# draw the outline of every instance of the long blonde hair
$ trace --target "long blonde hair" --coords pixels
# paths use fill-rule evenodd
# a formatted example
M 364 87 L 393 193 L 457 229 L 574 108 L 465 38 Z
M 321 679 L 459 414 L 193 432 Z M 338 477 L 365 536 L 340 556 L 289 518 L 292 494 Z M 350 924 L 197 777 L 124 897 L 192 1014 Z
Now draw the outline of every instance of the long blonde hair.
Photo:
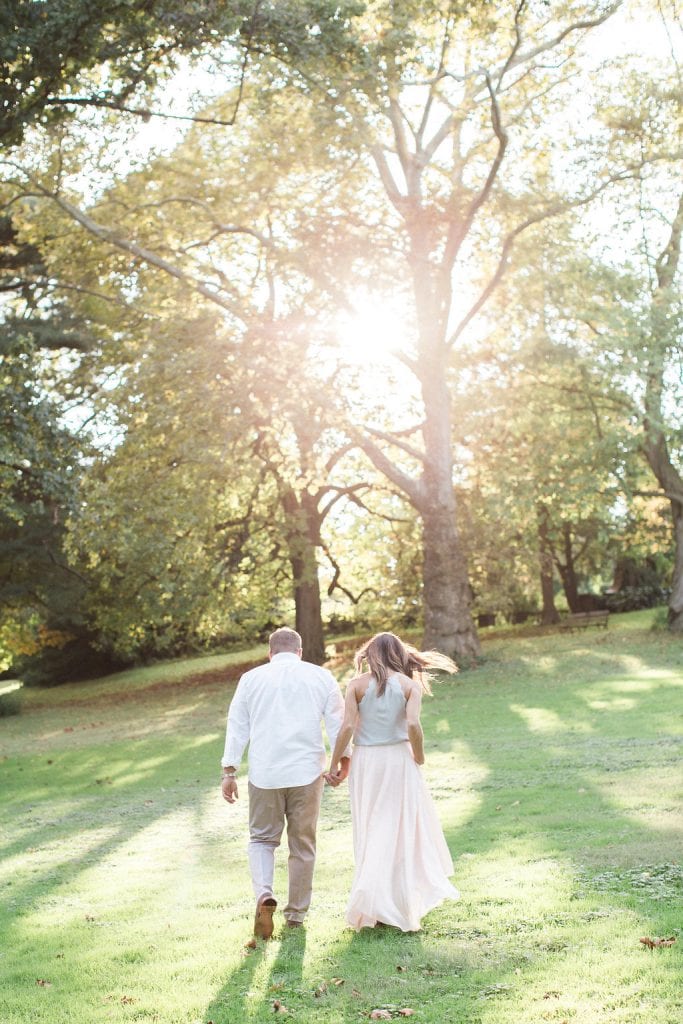
M 365 643 L 355 654 L 354 663 L 357 674 L 361 673 L 363 661 L 367 662 L 369 669 L 377 684 L 377 692 L 380 697 L 384 693 L 389 676 L 395 672 L 400 672 L 409 677 L 419 681 L 424 692 L 431 694 L 429 669 L 454 673 L 458 671 L 457 667 L 451 659 L 435 651 L 421 652 L 411 645 L 405 643 L 395 634 L 388 632 L 380 632 Z

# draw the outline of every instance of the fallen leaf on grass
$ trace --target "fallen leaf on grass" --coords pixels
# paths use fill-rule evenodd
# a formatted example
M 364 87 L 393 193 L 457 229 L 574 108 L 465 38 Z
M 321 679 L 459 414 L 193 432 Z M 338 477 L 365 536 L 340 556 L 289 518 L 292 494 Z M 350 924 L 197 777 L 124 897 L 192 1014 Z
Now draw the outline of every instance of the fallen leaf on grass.
M 641 937 L 639 941 L 649 949 L 672 946 L 676 941 L 676 936 L 670 936 L 665 938 L 657 937 L 653 938 L 647 937 Z
M 552 991 L 545 992 L 542 999 L 558 998 L 560 997 L 560 993 L 556 991 Z
M 375 1009 L 370 1012 L 369 1018 L 373 1020 L 382 1019 L 387 1020 L 391 1020 L 391 1014 L 388 1010 L 382 1009 Z
M 129 1005 L 135 1003 L 135 998 L 130 996 L 125 995 L 121 997 L 120 1003 L 124 1005 Z
M 36 985 L 42 987 L 51 987 L 52 983 L 44 979 L 36 979 Z
M 401 965 L 397 965 L 396 968 L 397 972 L 401 973 L 406 972 L 407 968 L 405 966 Z
M 327 991 L 327 984 L 323 981 L 314 991 L 314 997 L 319 998 L 324 995 Z
M 415 1011 L 411 1008 L 407 1007 L 399 1010 L 399 1015 L 405 1017 L 412 1016 Z
M 288 1013 L 289 1011 L 279 1000 L 275 1000 L 272 1007 L 274 1012 L 279 1013 Z

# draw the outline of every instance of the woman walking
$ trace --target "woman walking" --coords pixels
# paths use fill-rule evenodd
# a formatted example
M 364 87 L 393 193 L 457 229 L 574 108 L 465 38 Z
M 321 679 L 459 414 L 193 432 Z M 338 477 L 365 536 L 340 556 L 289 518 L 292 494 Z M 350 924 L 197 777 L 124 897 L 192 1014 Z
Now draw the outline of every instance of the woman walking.
M 458 899 L 458 892 L 448 879 L 454 868 L 434 806 L 419 767 L 424 763 L 423 736 L 420 720 L 422 692 L 431 693 L 427 669 L 434 668 L 451 672 L 458 671 L 451 660 L 434 652 L 420 653 L 391 633 L 382 632 L 360 648 L 355 657 L 356 677 L 350 681 L 346 695 L 344 721 L 336 741 L 327 778 L 335 785 L 342 755 L 353 735 L 354 745 L 349 781 L 355 865 L 355 873 L 347 909 L 346 919 L 356 930 L 385 923 L 406 931 L 418 931 L 423 916 L 446 898 Z M 370 670 L 360 675 L 363 662 Z

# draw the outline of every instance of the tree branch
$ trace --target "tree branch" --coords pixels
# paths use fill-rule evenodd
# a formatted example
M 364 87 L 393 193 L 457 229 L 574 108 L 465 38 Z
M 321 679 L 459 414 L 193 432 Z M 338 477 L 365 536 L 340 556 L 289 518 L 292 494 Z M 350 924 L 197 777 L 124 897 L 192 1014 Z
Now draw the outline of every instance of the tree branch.
M 575 32 L 589 29 L 599 26 L 607 20 L 622 6 L 623 0 L 617 0 L 598 17 L 576 22 L 566 27 L 554 37 L 547 41 L 528 51 L 509 56 L 504 66 L 505 72 L 521 64 L 529 62 L 539 55 L 555 48 L 568 36 Z
M 503 77 L 505 76 L 521 46 L 522 41 L 521 28 L 521 17 L 526 5 L 527 0 L 520 0 L 517 8 L 515 12 L 514 21 L 515 41 L 509 56 L 498 76 L 497 89 L 500 89 Z
M 205 283 L 196 279 L 177 266 L 148 249 L 123 237 L 114 229 L 98 223 L 88 215 L 58 194 L 51 192 L 34 181 L 23 168 L 19 168 L 39 191 L 43 197 L 52 201 L 62 210 L 94 236 L 165 272 L 191 289 L 227 311 L 245 324 L 244 311 L 237 312 L 235 304 L 229 301 Z
M 366 483 L 360 483 L 346 487 L 323 487 L 317 492 L 316 497 L 319 501 L 323 495 L 331 490 L 335 490 L 337 492 L 319 512 L 320 524 L 322 524 L 335 504 L 343 498 L 347 497 L 353 500 L 357 492 L 364 490 L 372 490 L 371 484 Z
M 383 185 L 390 201 L 399 212 L 403 212 L 403 202 L 404 198 L 397 185 L 389 167 L 382 147 L 378 144 L 375 144 L 370 147 L 370 153 L 376 165 Z
M 376 467 L 407 496 L 410 502 L 419 510 L 424 502 L 424 487 L 421 480 L 413 478 L 398 468 L 372 440 L 358 430 L 352 428 L 349 432 L 356 445 L 361 448 Z
M 230 119 L 226 119 L 197 115 L 183 115 L 154 110 L 146 107 L 138 107 L 128 106 L 123 103 L 95 96 L 87 97 L 76 96 L 54 97 L 46 99 L 45 106 L 50 107 L 75 105 L 108 109 L 136 116 L 147 122 L 153 117 L 171 120 L 209 124 L 229 127 L 234 126 L 238 110 L 239 102 L 242 95 L 238 95 L 238 102 Z
M 501 112 L 489 73 L 483 71 L 491 103 L 491 120 L 493 129 L 498 142 L 498 147 L 485 182 L 478 194 L 472 200 L 462 221 L 451 221 L 442 262 L 443 273 L 450 275 L 453 266 L 463 242 L 468 235 L 475 217 L 488 198 L 503 161 L 508 142 L 508 135 L 502 124 Z
M 329 548 L 324 542 L 321 546 L 323 550 L 334 570 L 334 574 L 326 592 L 330 597 L 335 589 L 341 590 L 352 602 L 354 605 L 358 605 L 363 596 L 368 593 L 373 593 L 377 596 L 379 596 L 374 588 L 366 587 L 356 596 L 349 590 L 339 583 L 341 572 L 340 566 L 333 557 Z
M 558 202 L 528 218 L 509 233 L 502 247 L 497 266 L 491 278 L 476 301 L 454 330 L 446 343 L 447 347 L 452 347 L 468 325 L 481 309 L 500 282 L 506 270 L 510 253 L 517 238 L 528 228 L 545 220 L 562 215 L 570 210 L 587 205 L 593 201 L 607 189 L 617 182 L 628 179 L 641 170 L 646 160 L 630 166 L 623 171 L 611 176 L 581 199 Z
M 419 151 L 422 147 L 422 142 L 429 118 L 436 93 L 436 85 L 440 82 L 444 75 L 446 57 L 450 43 L 450 36 L 452 24 L 452 18 L 449 16 L 444 32 L 442 43 L 438 69 L 436 75 L 429 85 L 429 91 L 423 112 L 420 124 L 415 135 L 416 146 Z
M 386 432 L 370 427 L 366 427 L 367 432 L 378 438 L 387 442 L 401 449 L 416 459 L 423 464 L 426 462 L 426 454 L 408 443 L 400 439 L 398 434 L 394 434 Z

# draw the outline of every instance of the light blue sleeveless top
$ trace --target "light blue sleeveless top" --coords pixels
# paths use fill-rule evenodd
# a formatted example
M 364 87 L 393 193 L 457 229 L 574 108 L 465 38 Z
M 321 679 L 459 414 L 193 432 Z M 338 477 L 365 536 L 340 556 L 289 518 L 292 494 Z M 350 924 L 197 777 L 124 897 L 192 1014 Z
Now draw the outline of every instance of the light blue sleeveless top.
M 406 700 L 398 677 L 395 675 L 388 678 L 383 696 L 378 696 L 376 680 L 372 678 L 359 705 L 359 719 L 354 734 L 354 745 L 387 745 L 407 741 L 408 735 L 406 709 Z

